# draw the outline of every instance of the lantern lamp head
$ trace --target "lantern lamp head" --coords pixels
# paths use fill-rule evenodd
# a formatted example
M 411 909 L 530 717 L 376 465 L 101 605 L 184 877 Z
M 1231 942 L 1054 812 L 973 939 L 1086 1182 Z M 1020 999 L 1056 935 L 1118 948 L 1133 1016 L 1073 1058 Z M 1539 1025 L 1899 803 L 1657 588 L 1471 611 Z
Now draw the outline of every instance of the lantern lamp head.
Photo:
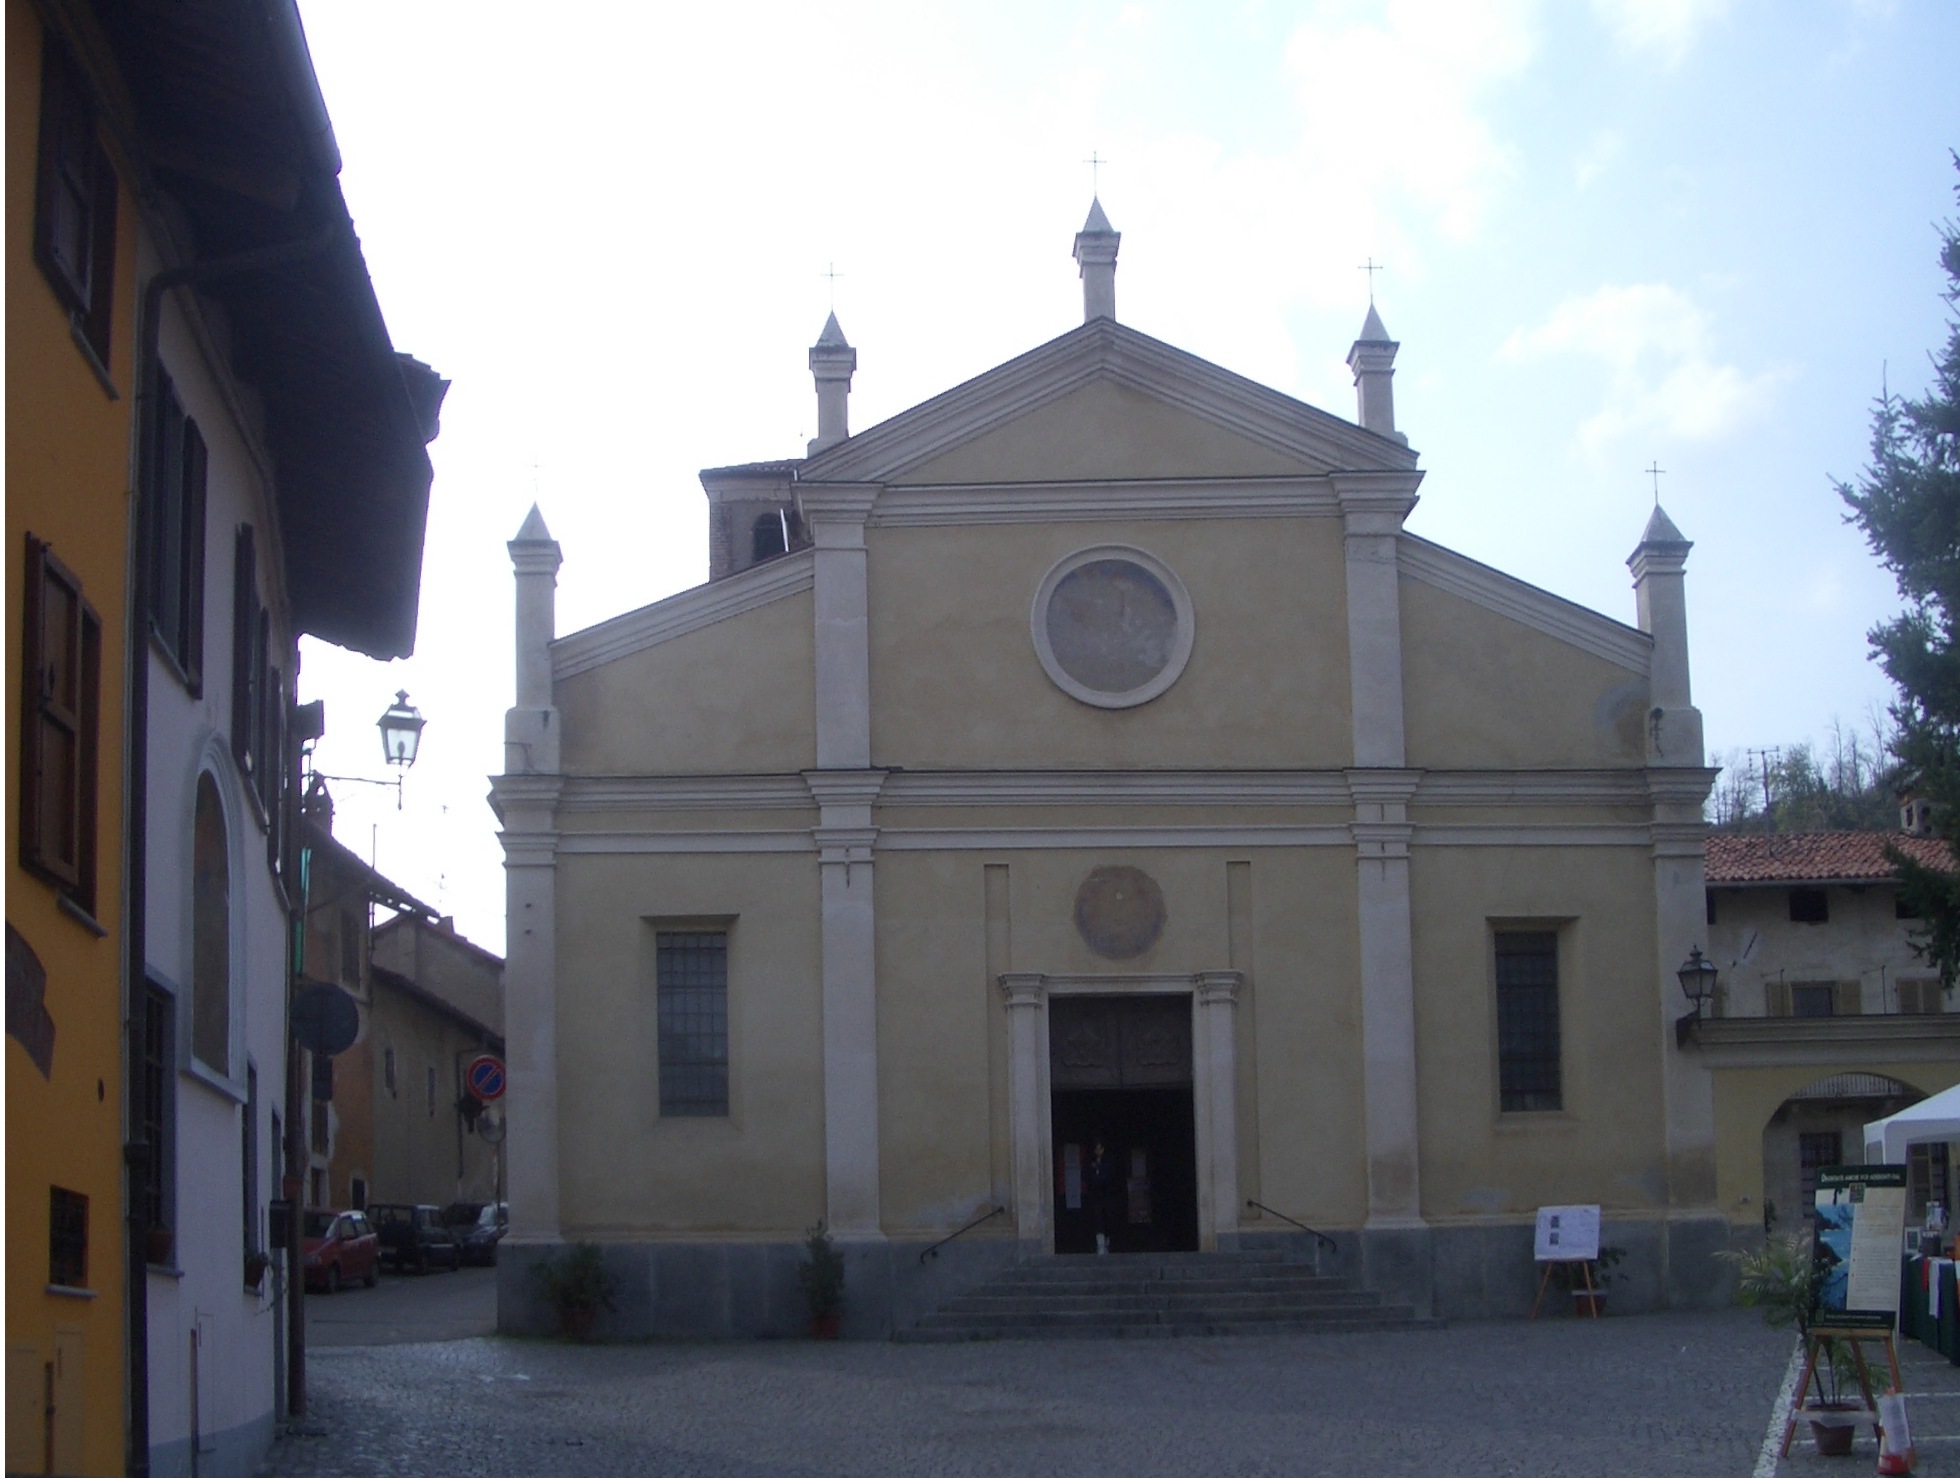
M 406 690 L 397 692 L 396 701 L 376 722 L 381 735 L 386 763 L 404 770 L 412 766 L 416 761 L 421 733 L 426 721 L 417 709 L 408 703 Z
M 1718 973 L 1717 967 L 1703 956 L 1698 946 L 1693 946 L 1689 959 L 1677 970 L 1677 976 L 1686 995 L 1698 1014 L 1713 996 Z

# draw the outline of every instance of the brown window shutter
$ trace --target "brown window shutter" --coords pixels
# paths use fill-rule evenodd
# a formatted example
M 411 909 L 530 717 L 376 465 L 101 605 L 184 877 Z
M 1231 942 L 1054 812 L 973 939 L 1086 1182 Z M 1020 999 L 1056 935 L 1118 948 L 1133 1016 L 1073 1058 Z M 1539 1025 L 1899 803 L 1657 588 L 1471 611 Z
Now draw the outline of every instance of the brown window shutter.
M 1835 1015 L 1846 1016 L 1862 1014 L 1862 985 L 1860 981 L 1838 981 L 1835 986 L 1833 1007 Z
M 91 243 L 90 292 L 82 327 L 88 341 L 105 372 L 110 366 L 113 303 L 114 293 L 118 181 L 114 170 L 98 142 L 93 145 L 93 195 L 91 213 Z
M 1790 991 L 1788 981 L 1765 981 L 1765 1014 L 1774 1017 L 1789 1017 L 1792 1013 Z
M 257 614 L 255 533 L 251 525 L 238 528 L 235 545 L 232 636 L 232 659 L 231 748 L 241 770 L 249 777 L 253 772 L 252 734 L 254 711 L 253 699 Z
M 31 534 L 26 537 L 26 556 L 23 574 L 22 675 L 20 754 L 21 764 L 18 804 L 19 854 L 22 866 L 40 869 L 42 846 L 40 830 L 44 807 L 41 797 L 44 773 L 40 711 L 43 642 L 42 629 L 46 546 Z
M 81 690 L 78 704 L 79 738 L 77 879 L 73 890 L 75 901 L 92 916 L 96 913 L 97 847 L 100 763 L 99 741 L 102 626 L 97 614 L 85 601 L 81 602 Z

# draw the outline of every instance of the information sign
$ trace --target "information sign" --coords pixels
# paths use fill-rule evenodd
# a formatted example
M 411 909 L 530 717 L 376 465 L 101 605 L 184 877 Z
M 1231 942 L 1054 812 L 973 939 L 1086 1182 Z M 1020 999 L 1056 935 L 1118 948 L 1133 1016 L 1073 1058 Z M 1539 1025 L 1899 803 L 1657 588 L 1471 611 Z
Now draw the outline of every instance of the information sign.
M 1817 1309 L 1812 1322 L 1818 1328 L 1891 1330 L 1898 1316 L 1899 1272 L 1907 1193 L 1907 1167 L 1903 1165 L 1818 1166 L 1812 1220 Z
M 1590 1261 L 1598 1257 L 1601 1208 L 1597 1205 L 1569 1205 L 1538 1208 L 1534 1244 L 1534 1259 L 1540 1262 L 1567 1261 Z

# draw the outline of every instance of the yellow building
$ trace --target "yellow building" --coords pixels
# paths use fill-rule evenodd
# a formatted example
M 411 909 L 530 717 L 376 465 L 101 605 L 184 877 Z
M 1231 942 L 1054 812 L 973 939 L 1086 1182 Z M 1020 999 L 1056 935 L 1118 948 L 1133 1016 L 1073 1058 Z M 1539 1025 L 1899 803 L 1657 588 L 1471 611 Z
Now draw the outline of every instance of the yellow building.
M 10 1472 L 117 1473 L 124 1471 L 126 1291 L 123 1139 L 123 784 L 126 605 L 136 330 L 136 214 L 123 157 L 78 54 L 27 0 L 7 0 L 6 662 L 8 866 L 7 885 L 7 1467 Z
M 1689 692 L 1684 539 L 1658 508 L 1631 557 L 1637 627 L 1583 610 L 1406 532 L 1423 474 L 1393 414 L 1394 343 L 1372 307 L 1348 358 L 1359 392 L 1355 422 L 1303 405 L 1116 321 L 1116 234 L 1097 205 L 1075 243 L 1085 294 L 1081 327 L 855 435 L 845 412 L 855 354 L 833 317 L 811 352 L 820 430 L 806 458 L 708 471 L 709 583 L 569 636 L 552 629 L 558 551 L 536 510 L 516 537 L 517 696 L 495 792 L 507 855 L 511 1238 L 501 1287 L 506 1327 L 537 1327 L 524 1267 L 563 1241 L 602 1243 L 623 1287 L 617 1333 L 788 1333 L 805 1318 L 794 1272 L 801 1230 L 822 1219 L 848 1253 L 847 1334 L 908 1332 L 958 1289 L 1013 1264 L 1088 1253 L 1229 1253 L 1292 1240 L 1288 1218 L 1332 1237 L 1348 1274 L 1400 1304 L 1449 1316 L 1522 1312 L 1531 1303 L 1536 1208 L 1598 1202 L 1634 1307 L 1707 1305 L 1725 1297 L 1709 1074 L 1675 1044 L 1679 967 L 1702 936 L 1702 729 Z M 1081 1184 L 1098 1139 L 1120 1164 L 1122 1206 Z

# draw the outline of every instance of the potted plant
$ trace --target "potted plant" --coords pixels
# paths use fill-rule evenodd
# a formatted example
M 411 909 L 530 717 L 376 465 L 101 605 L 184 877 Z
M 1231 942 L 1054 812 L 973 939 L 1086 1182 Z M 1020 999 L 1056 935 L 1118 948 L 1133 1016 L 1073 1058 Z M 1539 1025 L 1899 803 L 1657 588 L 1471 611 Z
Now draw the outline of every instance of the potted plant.
M 1793 1327 L 1808 1349 L 1817 1295 L 1816 1267 L 1809 1237 L 1800 1233 L 1769 1237 L 1760 1251 L 1719 1253 L 1738 1268 L 1738 1301 L 1747 1306 L 1761 1308 L 1770 1327 Z M 1809 1422 L 1819 1455 L 1844 1455 L 1851 1451 L 1856 1425 L 1867 1415 L 1858 1383 L 1857 1360 L 1852 1350 L 1842 1341 L 1821 1337 L 1814 1380 L 1802 1414 Z
M 845 1275 L 844 1260 L 834 1247 L 824 1223 L 820 1221 L 805 1232 L 806 1259 L 798 1266 L 798 1275 L 810 1309 L 812 1337 L 818 1339 L 836 1339 L 838 1335 Z
M 1606 1289 L 1619 1279 L 1610 1270 L 1625 1258 L 1625 1249 L 1617 1246 L 1600 1246 L 1595 1258 L 1588 1261 L 1563 1261 L 1550 1264 L 1553 1283 L 1571 1294 L 1573 1314 L 1583 1317 L 1597 1317 L 1606 1313 Z
M 545 1297 L 558 1312 L 562 1334 L 577 1343 L 589 1340 L 599 1311 L 616 1309 L 616 1284 L 605 1268 L 600 1247 L 590 1243 L 578 1243 L 561 1254 L 550 1255 L 531 1270 Z

